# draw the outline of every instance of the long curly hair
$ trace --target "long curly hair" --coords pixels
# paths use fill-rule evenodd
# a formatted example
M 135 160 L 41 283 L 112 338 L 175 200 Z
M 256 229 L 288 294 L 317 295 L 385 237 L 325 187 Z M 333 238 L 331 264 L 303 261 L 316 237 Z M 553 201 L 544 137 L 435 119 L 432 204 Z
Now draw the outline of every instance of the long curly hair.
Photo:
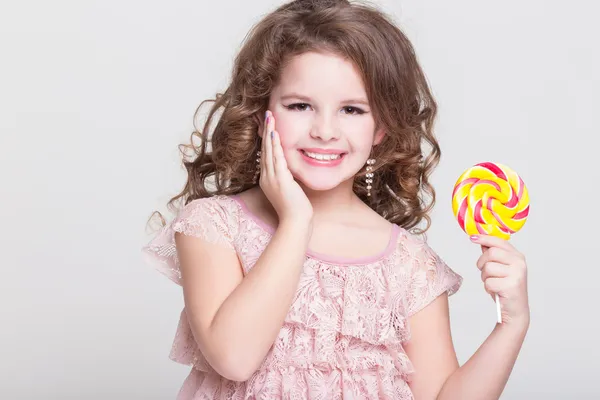
M 259 129 L 268 106 L 270 93 L 278 81 L 283 68 L 292 57 L 310 51 L 335 54 L 353 63 L 361 75 L 374 116 L 377 128 L 383 128 L 386 134 L 382 142 L 374 147 L 372 157 L 376 159 L 370 198 L 364 179 L 355 179 L 353 189 L 357 196 L 384 218 L 409 230 L 426 220 L 426 227 L 412 231 L 424 233 L 432 223 L 428 214 L 435 203 L 435 192 L 428 179 L 441 157 L 440 147 L 433 133 L 437 107 L 410 41 L 386 14 L 372 6 L 343 0 L 295 0 L 281 6 L 266 16 L 250 30 L 234 62 L 230 84 L 224 92 L 202 102 L 194 114 L 194 130 L 189 144 L 181 144 L 180 148 L 187 173 L 187 181 L 182 191 L 168 202 L 168 207 L 173 209 L 175 202 L 188 203 L 196 199 L 221 194 L 230 195 L 239 193 L 256 185 L 253 179 L 256 168 L 256 154 L 260 147 Z M 212 106 L 201 129 L 196 126 L 196 118 L 204 104 L 211 102 Z M 363 177 L 367 171 L 361 169 L 356 177 Z M 430 148 L 425 157 L 423 143 Z

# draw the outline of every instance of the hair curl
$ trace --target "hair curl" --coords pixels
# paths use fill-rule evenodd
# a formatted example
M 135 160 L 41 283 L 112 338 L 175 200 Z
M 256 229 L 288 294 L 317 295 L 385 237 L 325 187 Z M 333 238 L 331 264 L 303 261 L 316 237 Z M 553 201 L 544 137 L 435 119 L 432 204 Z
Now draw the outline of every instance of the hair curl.
M 215 98 L 203 101 L 194 114 L 194 122 L 204 103 L 213 103 L 201 130 L 197 129 L 195 121 L 190 143 L 180 145 L 188 178 L 183 190 L 167 203 L 170 208 L 177 200 L 186 204 L 193 200 L 220 194 L 236 194 L 255 186 L 253 178 L 256 167 L 256 153 L 260 148 L 259 129 L 268 106 L 270 93 L 278 82 L 283 66 L 294 56 L 311 51 L 332 53 L 351 61 L 361 74 L 377 126 L 385 131 L 385 139 L 373 149 L 375 179 L 372 184 L 372 195 L 368 198 L 364 179 L 355 179 L 354 190 L 358 197 L 384 218 L 407 229 L 415 228 L 424 218 L 426 222 L 425 229 L 412 229 L 423 234 L 432 223 L 428 214 L 435 204 L 435 191 L 427 179 L 439 162 L 441 151 L 433 132 L 437 107 L 410 41 L 387 15 L 373 7 L 343 0 L 296 0 L 280 6 L 252 28 L 234 61 L 230 84 L 223 94 L 218 93 Z M 430 150 L 425 158 L 422 143 L 429 144 Z M 361 170 L 356 177 L 362 177 L 367 171 Z M 425 194 L 430 195 L 430 202 L 426 201 Z M 210 133 L 215 118 L 216 124 Z

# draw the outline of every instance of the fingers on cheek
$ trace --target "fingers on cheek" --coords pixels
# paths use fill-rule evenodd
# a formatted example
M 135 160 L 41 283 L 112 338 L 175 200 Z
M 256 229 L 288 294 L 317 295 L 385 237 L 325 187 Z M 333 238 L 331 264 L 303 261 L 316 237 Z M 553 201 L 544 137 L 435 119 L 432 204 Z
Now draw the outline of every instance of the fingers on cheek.
M 273 155 L 274 163 L 276 164 L 280 161 L 282 154 L 278 133 L 277 131 L 274 131 L 273 148 Z

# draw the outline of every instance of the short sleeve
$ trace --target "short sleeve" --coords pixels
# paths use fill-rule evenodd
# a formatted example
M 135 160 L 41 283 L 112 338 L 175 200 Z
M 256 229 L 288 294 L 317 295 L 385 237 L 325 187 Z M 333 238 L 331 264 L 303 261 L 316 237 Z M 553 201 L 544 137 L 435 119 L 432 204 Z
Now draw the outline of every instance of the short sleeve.
M 425 241 L 415 240 L 411 243 L 410 255 L 408 289 L 406 306 L 407 316 L 412 316 L 424 308 L 439 296 L 445 292 L 450 296 L 457 292 L 462 283 L 462 277 L 450 268 L 430 246 Z
M 209 198 L 197 199 L 184 206 L 173 221 L 162 228 L 150 242 L 142 248 L 144 260 L 177 284 L 181 285 L 181 277 L 178 258 L 175 243 L 175 233 L 179 232 L 186 235 L 200 238 L 209 243 L 234 249 L 234 240 L 237 234 L 238 226 L 238 214 L 232 200 L 223 195 Z

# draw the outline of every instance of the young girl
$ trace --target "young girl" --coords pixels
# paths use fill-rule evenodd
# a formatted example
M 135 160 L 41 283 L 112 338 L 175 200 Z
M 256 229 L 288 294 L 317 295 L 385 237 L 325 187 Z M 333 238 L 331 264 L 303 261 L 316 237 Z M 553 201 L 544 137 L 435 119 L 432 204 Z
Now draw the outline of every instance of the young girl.
M 185 304 L 171 354 L 172 360 L 193 366 L 177 398 L 183 399 L 498 399 L 511 371 L 529 325 L 525 259 L 508 242 L 488 236 L 473 238 L 484 250 L 477 263 L 486 291 L 500 295 L 504 319 L 467 363 L 459 367 L 451 339 L 447 297 L 457 291 L 462 281 L 419 236 L 430 224 L 428 214 L 436 198 L 428 179 L 441 154 L 432 130 L 437 108 L 409 40 L 384 14 L 372 8 L 339 0 L 297 0 L 280 7 L 256 25 L 236 59 L 230 87 L 216 98 L 203 129 L 194 159 L 185 162 L 189 178 L 182 192 L 170 201 L 182 200 L 184 205 L 176 217 L 143 250 L 169 278 L 182 286 Z M 425 141 L 432 150 L 425 155 L 420 145 Z M 420 231 L 413 229 L 423 221 L 428 226 Z M 423 199 L 423 192 L 432 196 L 428 205 Z

